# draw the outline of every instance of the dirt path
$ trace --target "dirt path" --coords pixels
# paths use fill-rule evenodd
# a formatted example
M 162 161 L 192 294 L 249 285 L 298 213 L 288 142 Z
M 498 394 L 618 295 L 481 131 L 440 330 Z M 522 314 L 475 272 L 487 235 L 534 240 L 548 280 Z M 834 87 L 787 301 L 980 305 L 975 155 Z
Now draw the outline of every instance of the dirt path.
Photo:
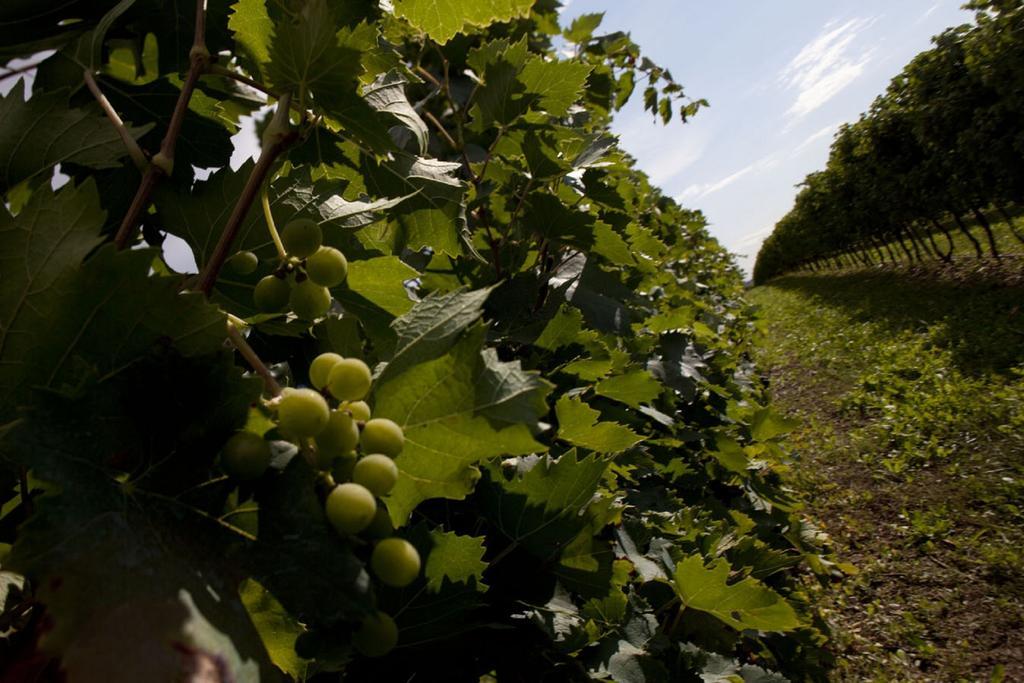
M 1018 287 L 951 285 L 937 296 L 936 285 L 892 275 L 864 274 L 837 278 L 792 278 L 752 292 L 751 299 L 761 306 L 766 335 L 761 364 L 769 379 L 774 404 L 805 422 L 793 436 L 795 483 L 807 500 L 807 513 L 831 536 L 836 553 L 860 572 L 822 592 L 821 598 L 835 630 L 838 665 L 834 678 L 840 681 L 1024 681 L 1024 451 L 1019 422 L 1024 411 L 1024 375 L 1016 374 L 1024 357 L 1024 344 L 1004 335 L 1005 327 L 1022 326 L 1013 302 L 1024 300 Z

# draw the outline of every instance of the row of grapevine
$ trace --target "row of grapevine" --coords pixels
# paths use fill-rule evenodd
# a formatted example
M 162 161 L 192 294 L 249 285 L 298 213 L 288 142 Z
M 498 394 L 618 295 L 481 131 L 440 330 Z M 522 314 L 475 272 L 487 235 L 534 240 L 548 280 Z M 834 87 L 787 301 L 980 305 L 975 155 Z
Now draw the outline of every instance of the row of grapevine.
M 966 6 L 976 11 L 974 23 L 950 28 L 932 40 L 935 46 L 914 58 L 856 123 L 843 125 L 835 137 L 826 169 L 807 176 L 790 212 L 780 220 L 758 254 L 753 277 L 758 283 L 797 268 L 819 269 L 898 258 L 901 250 L 908 260 L 952 259 L 955 243 L 951 232 L 961 232 L 976 256 L 1001 256 L 991 227 L 993 213 L 1006 222 L 1017 239 L 1024 244 L 1024 229 L 1016 228 L 1015 217 L 1024 201 L 1024 30 L 1024 4 L 1018 0 L 975 0 Z M 980 225 L 986 236 L 980 241 L 969 230 L 969 223 Z
M 829 666 L 825 629 L 802 584 L 842 573 L 786 488 L 782 439 L 793 425 L 771 411 L 748 354 L 753 330 L 738 271 L 695 212 L 683 209 L 652 186 L 608 132 L 611 118 L 641 86 L 646 108 L 664 122 L 702 107 L 623 33 L 598 33 L 600 15 L 585 15 L 562 29 L 554 0 L 284 1 L 72 0 L 55 7 L 16 1 L 0 13 L 0 57 L 26 59 L 0 77 L 32 74 L 0 100 L 0 436 L 6 680 L 133 681 L 193 680 L 570 681 L 817 680 Z M 260 157 L 231 168 L 232 136 L 249 114 L 259 120 Z M 171 235 L 188 246 L 199 274 L 173 272 L 160 246 Z

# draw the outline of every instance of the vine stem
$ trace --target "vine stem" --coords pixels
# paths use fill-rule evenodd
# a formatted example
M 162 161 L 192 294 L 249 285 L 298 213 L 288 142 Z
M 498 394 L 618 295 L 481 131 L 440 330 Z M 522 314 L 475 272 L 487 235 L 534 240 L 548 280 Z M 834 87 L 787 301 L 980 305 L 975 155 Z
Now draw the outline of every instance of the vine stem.
M 281 394 L 282 389 L 270 370 L 247 341 L 235 324 L 228 322 L 227 327 L 228 338 L 257 374 L 262 377 L 267 392 L 275 397 Z
M 261 202 L 268 231 L 276 247 L 279 256 L 282 260 L 286 260 L 288 256 L 276 226 L 272 213 L 266 184 L 261 185 Z
M 31 71 L 37 68 L 46 60 L 42 59 L 19 67 L 13 68 L 7 71 L 0 73 L 0 81 L 6 80 L 8 78 Z
M 175 147 L 193 93 L 200 77 L 209 65 L 210 55 L 205 43 L 206 17 L 206 0 L 197 0 L 194 40 L 190 53 L 190 67 L 159 151 L 148 164 L 135 196 L 116 233 L 114 243 L 119 250 L 126 248 L 134 235 L 143 213 L 148 206 L 151 193 L 163 176 L 172 174 L 173 170 Z
M 107 98 L 102 92 L 94 76 L 90 70 L 86 69 L 83 73 L 84 81 L 101 108 L 113 125 L 127 148 L 130 157 L 140 171 L 144 171 L 149 166 L 149 161 L 135 139 L 131 135 L 120 117 Z
M 288 113 L 291 97 L 287 93 L 278 103 L 278 107 L 265 135 L 265 141 L 260 156 L 247 181 L 212 254 L 199 274 L 196 289 L 208 296 L 214 285 L 221 269 L 227 258 L 243 222 L 254 202 L 259 191 L 281 153 L 298 137 L 297 131 L 288 127 Z M 280 131 L 275 134 L 267 135 L 271 130 Z

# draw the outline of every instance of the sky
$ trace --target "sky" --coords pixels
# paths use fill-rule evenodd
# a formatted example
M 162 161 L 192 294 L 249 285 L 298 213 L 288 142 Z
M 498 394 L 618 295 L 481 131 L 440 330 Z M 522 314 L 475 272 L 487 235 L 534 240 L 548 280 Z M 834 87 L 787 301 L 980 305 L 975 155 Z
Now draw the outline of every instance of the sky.
M 583 13 L 605 12 L 599 32 L 627 31 L 651 60 L 668 69 L 690 97 L 707 99 L 711 104 L 685 125 L 676 119 L 666 128 L 641 108 L 642 86 L 612 125 L 623 146 L 662 190 L 685 206 L 705 212 L 713 235 L 735 255 L 740 266 L 749 273 L 761 243 L 791 206 L 799 184 L 809 172 L 824 168 L 833 134 L 842 123 L 854 121 L 910 59 L 930 46 L 930 38 L 945 28 L 972 20 L 970 13 L 959 9 L 962 0 L 722 0 L 714 2 L 687 0 L 563 0 L 563 25 Z M 235 168 L 258 149 L 249 125 L 236 138 Z M 186 248 L 169 248 L 167 256 L 178 270 L 194 271 L 195 266 Z M 0 96 L 17 81 L 10 79 L 0 84 Z
M 707 99 L 711 104 L 685 125 L 677 119 L 665 128 L 641 108 L 640 88 L 612 126 L 622 145 L 662 190 L 685 206 L 705 212 L 712 234 L 737 257 L 738 262 L 748 273 L 762 241 L 791 206 L 799 184 L 808 173 L 823 168 L 834 133 L 841 123 L 855 121 L 907 62 L 930 45 L 930 38 L 947 27 L 969 22 L 972 14 L 959 9 L 963 0 L 803 0 L 695 2 L 691 0 L 563 0 L 563 25 L 582 13 L 605 12 L 599 32 L 627 31 L 651 60 L 668 69 L 690 97 Z

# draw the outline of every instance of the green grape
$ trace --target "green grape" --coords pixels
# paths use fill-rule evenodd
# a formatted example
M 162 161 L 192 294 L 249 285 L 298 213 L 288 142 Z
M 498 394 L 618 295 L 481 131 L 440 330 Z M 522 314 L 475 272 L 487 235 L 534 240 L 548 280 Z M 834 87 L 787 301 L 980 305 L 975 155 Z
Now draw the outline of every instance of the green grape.
M 394 532 L 394 527 L 391 520 L 389 512 L 384 504 L 378 503 L 377 511 L 373 520 L 369 526 L 362 532 L 364 536 L 373 539 L 383 539 L 392 536 Z
M 322 395 L 312 389 L 304 388 L 287 388 L 283 391 L 278 407 L 278 419 L 280 429 L 290 437 L 302 438 L 319 435 L 329 424 L 330 412 L 327 402 Z
M 353 483 L 344 483 L 335 487 L 328 496 L 326 502 L 326 517 L 331 524 L 341 535 L 349 535 L 358 533 L 366 528 L 373 520 L 376 513 L 377 504 L 373 494 L 363 486 Z
M 392 537 L 378 542 L 372 553 L 370 563 L 373 572 L 381 582 L 387 585 L 399 588 L 405 587 L 414 581 L 419 574 L 421 566 L 421 560 L 418 552 L 412 544 L 402 538 Z
M 322 247 L 306 259 L 306 271 L 310 279 L 319 284 L 326 287 L 334 287 L 341 284 L 346 278 L 348 270 L 348 263 L 342 252 L 332 247 Z
M 364 422 L 370 419 L 371 413 L 369 406 L 365 401 L 353 401 L 348 403 L 343 407 L 350 412 L 355 420 Z
M 399 636 L 399 632 L 396 624 L 390 616 L 382 612 L 378 612 L 365 618 L 353 635 L 353 644 L 360 653 L 367 657 L 380 657 L 388 653 L 396 646 Z
M 308 372 L 311 384 L 316 388 L 321 390 L 325 388 L 327 384 L 327 379 L 330 371 L 338 361 L 342 361 L 343 357 L 336 353 L 327 352 L 319 355 L 311 362 Z
M 353 419 L 347 412 L 340 410 L 331 411 L 328 423 L 325 429 L 316 436 L 316 444 L 319 451 L 325 454 L 329 461 L 336 457 L 342 457 L 354 451 L 359 442 L 359 432 L 358 427 Z
M 245 431 L 239 431 L 226 442 L 222 450 L 221 459 L 222 468 L 229 476 L 245 481 L 253 480 L 260 477 L 269 465 L 272 455 L 269 443 L 259 436 L 251 432 Z
M 267 313 L 274 313 L 283 311 L 288 304 L 291 288 L 286 280 L 273 275 L 269 275 L 262 278 L 255 286 L 253 296 L 254 304 L 258 310 Z
M 329 290 L 307 279 L 297 284 L 292 288 L 289 299 L 289 306 L 298 317 L 307 320 L 312 320 L 323 316 L 331 306 L 331 296 Z
M 359 459 L 355 464 L 352 476 L 353 481 L 364 486 L 376 496 L 383 496 L 390 492 L 397 482 L 399 474 L 398 468 L 393 460 L 386 455 L 378 454 L 370 454 Z
M 362 449 L 364 453 L 380 453 L 394 458 L 401 452 L 404 445 L 404 434 L 401 428 L 394 421 L 384 418 L 375 418 L 365 422 L 360 439 Z
M 248 275 L 254 273 L 258 265 L 258 258 L 252 251 L 239 251 L 233 255 L 227 260 L 226 264 L 232 272 L 241 275 Z
M 281 234 L 282 241 L 288 254 L 298 258 L 307 258 L 316 252 L 322 244 L 322 231 L 320 227 L 314 220 L 306 218 L 299 218 L 291 221 L 286 224 Z
M 370 369 L 363 361 L 353 358 L 346 358 L 334 365 L 328 376 L 328 388 L 331 394 L 340 401 L 357 401 L 363 399 L 369 391 L 372 381 L 372 375 Z

